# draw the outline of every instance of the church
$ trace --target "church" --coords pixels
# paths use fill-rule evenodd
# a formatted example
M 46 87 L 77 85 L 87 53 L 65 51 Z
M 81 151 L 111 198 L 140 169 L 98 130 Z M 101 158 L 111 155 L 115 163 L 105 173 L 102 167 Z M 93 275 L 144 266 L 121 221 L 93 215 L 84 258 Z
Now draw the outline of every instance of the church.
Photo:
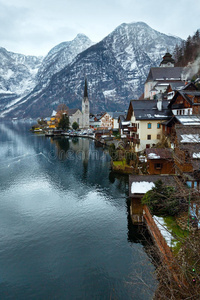
M 160 93 L 161 94 L 165 92 L 169 84 L 172 83 L 176 84 L 178 86 L 183 86 L 184 84 L 182 80 L 182 76 L 183 68 L 181 67 L 175 67 L 175 62 L 171 54 L 167 52 L 163 57 L 163 59 L 161 62 L 159 67 L 152 67 L 149 72 L 147 79 L 144 86 L 144 99 L 151 99 L 149 100 L 155 99 L 155 96 Z
M 82 101 L 82 111 L 79 109 L 70 109 L 69 108 L 68 113 L 70 125 L 71 127 L 73 123 L 76 122 L 79 124 L 79 128 L 82 129 L 89 129 L 89 121 L 90 109 L 90 105 L 88 97 L 88 89 L 87 84 L 87 80 L 85 77 L 85 82 L 84 93 Z

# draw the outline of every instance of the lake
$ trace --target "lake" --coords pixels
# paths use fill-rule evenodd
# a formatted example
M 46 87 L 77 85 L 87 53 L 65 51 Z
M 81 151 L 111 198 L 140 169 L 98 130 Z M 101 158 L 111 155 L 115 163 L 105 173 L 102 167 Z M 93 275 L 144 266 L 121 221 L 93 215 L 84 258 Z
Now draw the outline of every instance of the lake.
M 113 175 L 110 170 L 110 157 L 106 149 L 97 146 L 94 141 L 86 138 L 70 139 L 66 137 L 58 139 L 54 139 L 39 135 L 30 132 L 31 122 L 0 122 L 0 270 L 0 299 L 119 299 L 146 299 L 151 299 L 157 284 L 153 274 L 155 269 L 148 254 L 148 233 L 132 225 L 129 216 L 128 177 Z

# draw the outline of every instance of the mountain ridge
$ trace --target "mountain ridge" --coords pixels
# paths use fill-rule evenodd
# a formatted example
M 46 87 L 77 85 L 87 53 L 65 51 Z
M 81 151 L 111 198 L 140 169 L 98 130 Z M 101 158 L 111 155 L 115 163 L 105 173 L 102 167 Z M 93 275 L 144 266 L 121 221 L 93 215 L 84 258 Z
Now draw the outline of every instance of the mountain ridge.
M 98 43 L 91 45 L 83 51 L 78 54 L 63 68 L 53 74 L 44 74 L 48 77 L 44 80 L 37 80 L 40 82 L 34 88 L 31 93 L 24 97 L 4 115 L 12 117 L 34 117 L 50 115 L 52 110 L 60 103 L 64 103 L 70 107 L 79 107 L 83 96 L 84 79 L 87 74 L 89 98 L 91 105 L 91 110 L 95 112 L 99 111 L 125 109 L 132 98 L 138 99 L 143 92 L 143 86 L 150 68 L 154 66 L 158 66 L 167 49 L 172 52 L 176 45 L 182 41 L 180 38 L 176 38 L 159 32 L 153 29 L 144 22 L 136 22 L 128 24 L 126 23 L 121 24 L 112 32 Z

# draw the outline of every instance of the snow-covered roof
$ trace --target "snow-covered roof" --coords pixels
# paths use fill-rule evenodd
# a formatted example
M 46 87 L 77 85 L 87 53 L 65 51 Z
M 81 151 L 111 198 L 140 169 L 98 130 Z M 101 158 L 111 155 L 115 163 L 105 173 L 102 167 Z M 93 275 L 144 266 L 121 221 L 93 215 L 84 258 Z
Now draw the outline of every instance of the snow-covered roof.
M 166 160 L 172 159 L 172 153 L 170 149 L 164 148 L 150 148 L 146 149 L 146 154 L 148 159 L 152 160 L 157 159 L 168 159 Z
M 192 157 L 195 159 L 200 159 L 200 153 L 193 153 Z
M 183 68 L 181 67 L 152 67 L 148 75 L 146 82 L 150 81 L 161 80 L 171 80 L 169 79 L 177 80 L 181 81 L 181 75 Z
M 184 143 L 200 143 L 200 138 L 199 134 L 181 134 L 181 136 L 182 140 L 179 142 Z
M 148 191 L 152 189 L 155 185 L 153 182 L 141 181 L 139 182 L 132 182 L 131 189 L 131 193 L 134 194 L 144 194 Z
M 176 186 L 176 182 L 175 181 L 174 176 L 168 175 L 130 175 L 129 178 L 129 196 L 132 197 L 142 197 L 145 193 L 153 188 L 156 181 L 161 180 L 165 186 L 171 186 L 175 187 Z
M 130 121 L 123 121 L 122 124 L 123 126 L 130 125 Z
M 175 118 L 183 125 L 200 125 L 200 115 L 193 115 L 177 116 L 176 114 Z
M 51 116 L 52 117 L 56 116 L 57 113 L 54 109 Z
M 154 153 L 149 153 L 148 156 L 149 159 L 160 159 L 160 156 Z
M 137 121 L 142 120 L 163 120 L 167 119 L 171 117 L 171 112 L 168 108 L 169 101 L 165 100 L 162 101 L 162 111 L 158 110 L 157 104 L 157 100 L 155 99 L 151 100 L 131 100 L 132 110 L 133 108 L 135 118 Z

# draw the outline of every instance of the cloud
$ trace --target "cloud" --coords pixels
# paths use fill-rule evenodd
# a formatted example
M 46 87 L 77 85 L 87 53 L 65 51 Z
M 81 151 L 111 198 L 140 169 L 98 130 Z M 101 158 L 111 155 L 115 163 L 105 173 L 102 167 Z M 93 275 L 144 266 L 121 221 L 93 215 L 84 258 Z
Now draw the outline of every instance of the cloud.
M 153 28 L 164 33 L 170 33 L 185 38 L 190 34 L 192 35 L 199 27 L 200 3 L 197 2 L 192 8 L 189 0 L 181 0 L 174 2 L 174 0 L 168 0 L 166 8 L 157 0 L 136 0 L 104 0 L 100 1 L 88 0 L 83 1 L 81 0 L 59 0 L 55 1 L 49 0 L 16 0 L 0 0 L 0 46 L 4 47 L 8 50 L 28 54 L 45 55 L 52 47 L 61 42 L 71 40 L 80 32 L 84 33 L 92 40 L 97 42 L 106 36 L 122 23 L 129 23 L 135 21 L 143 21 Z M 185 23 L 186 15 L 189 22 Z M 188 11 L 188 5 L 190 5 L 190 9 Z

